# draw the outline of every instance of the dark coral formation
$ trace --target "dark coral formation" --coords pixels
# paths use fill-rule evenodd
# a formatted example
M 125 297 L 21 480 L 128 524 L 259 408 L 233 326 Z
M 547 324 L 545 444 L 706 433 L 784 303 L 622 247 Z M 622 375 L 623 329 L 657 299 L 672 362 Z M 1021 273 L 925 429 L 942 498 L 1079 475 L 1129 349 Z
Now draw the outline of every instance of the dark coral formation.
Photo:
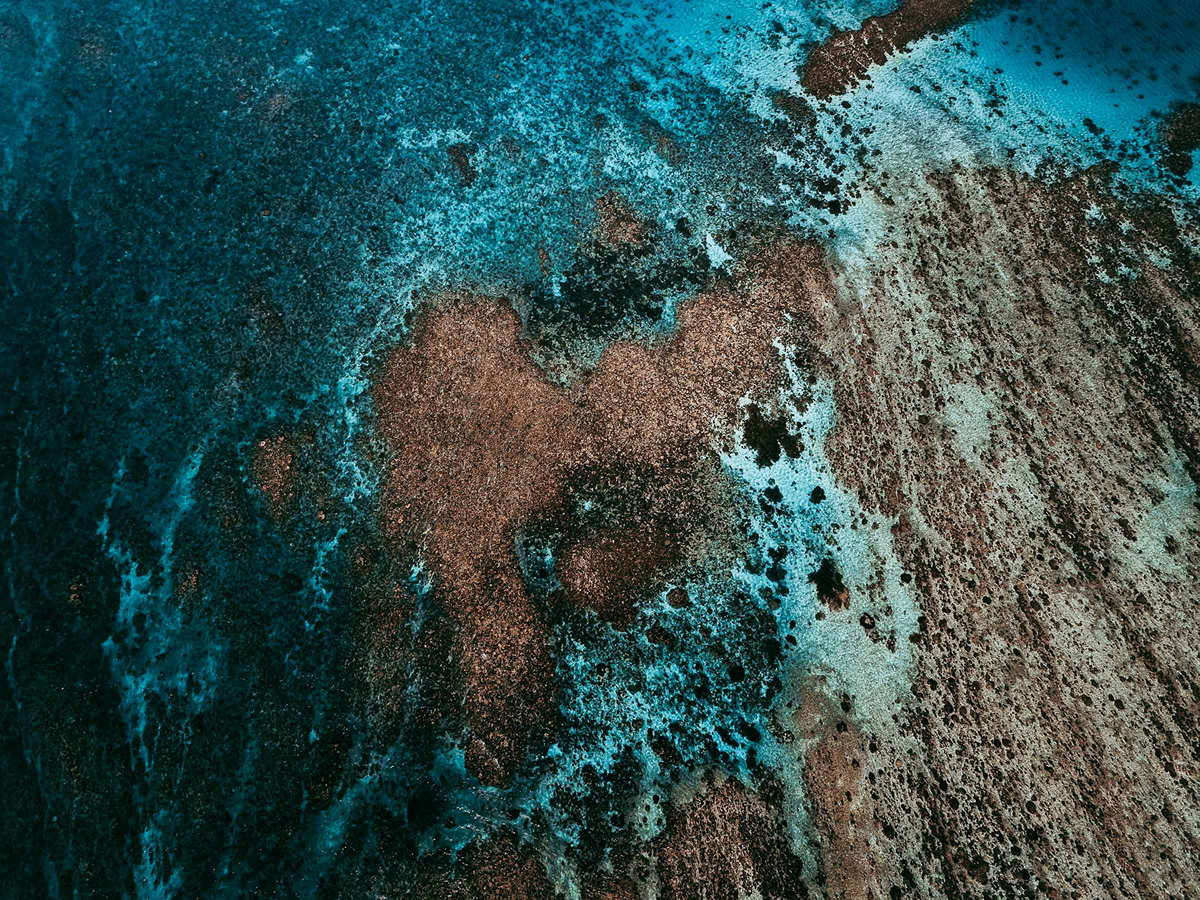
M 1161 128 L 1164 151 L 1164 163 L 1176 176 L 1184 177 L 1193 169 L 1192 152 L 1200 147 L 1200 103 L 1185 103 L 1177 106 L 1164 121 Z
M 921 38 L 944 31 L 962 20 L 971 10 L 977 0 L 904 0 L 894 11 L 883 15 L 868 17 L 858 29 L 838 32 L 814 48 L 805 62 L 802 75 L 805 90 L 815 97 L 827 100 L 846 91 L 866 77 L 871 67 L 883 64 L 890 57 Z

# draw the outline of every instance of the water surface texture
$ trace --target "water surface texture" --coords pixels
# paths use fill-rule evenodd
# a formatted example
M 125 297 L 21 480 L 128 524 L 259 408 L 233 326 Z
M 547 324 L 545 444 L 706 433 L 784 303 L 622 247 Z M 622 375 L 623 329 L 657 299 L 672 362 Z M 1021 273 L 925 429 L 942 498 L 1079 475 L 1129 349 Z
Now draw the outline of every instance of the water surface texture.
M 905 0 L 465 2 L 14 0 L 0 8 L 0 354 L 6 389 L 0 428 L 3 599 L 0 603 L 0 896 L 27 897 L 550 898 L 589 900 L 1200 897 L 1200 887 L 1200 109 L 1200 7 L 1184 0 Z

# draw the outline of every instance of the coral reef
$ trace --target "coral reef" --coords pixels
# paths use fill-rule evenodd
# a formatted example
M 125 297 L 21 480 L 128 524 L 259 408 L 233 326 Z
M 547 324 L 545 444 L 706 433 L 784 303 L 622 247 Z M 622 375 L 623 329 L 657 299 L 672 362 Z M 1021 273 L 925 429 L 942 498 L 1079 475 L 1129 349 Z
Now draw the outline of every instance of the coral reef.
M 4 260 L 0 506 L 6 530 L 0 697 L 0 896 L 551 898 L 593 900 L 1195 897 L 1200 879 L 1200 687 L 1200 166 L 1200 15 L 1185 2 L 981 4 L 935 0 L 717 4 L 693 0 L 394 4 L 17 0 L 0 14 L 0 259 Z

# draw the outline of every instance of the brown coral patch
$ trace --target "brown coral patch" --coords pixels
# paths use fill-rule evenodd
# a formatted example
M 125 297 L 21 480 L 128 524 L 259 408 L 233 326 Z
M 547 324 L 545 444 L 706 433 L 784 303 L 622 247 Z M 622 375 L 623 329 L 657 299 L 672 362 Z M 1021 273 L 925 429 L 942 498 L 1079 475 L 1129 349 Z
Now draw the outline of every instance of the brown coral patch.
M 677 457 L 654 468 L 617 466 L 576 472 L 569 490 L 572 505 L 577 505 L 582 493 L 603 508 L 603 525 L 568 523 L 560 555 L 559 578 L 564 587 L 564 598 L 574 607 L 590 607 L 619 628 L 630 624 L 641 601 L 661 587 L 660 575 L 670 569 L 679 572 L 721 560 L 729 565 L 745 534 L 735 514 L 741 502 L 725 473 L 711 454 L 697 454 L 695 448 L 679 447 Z
M 200 587 L 200 570 L 194 566 L 187 569 L 185 574 L 178 579 L 175 586 L 175 596 L 181 599 L 189 599 L 195 596 Z
M 453 297 L 421 318 L 413 345 L 390 356 L 376 384 L 375 396 L 381 429 L 393 452 L 388 472 L 389 498 L 385 504 L 387 529 L 397 538 L 414 529 L 429 529 L 424 539 L 439 562 L 441 576 L 455 582 L 456 592 L 473 613 L 482 613 L 491 602 L 484 583 L 489 572 L 505 569 L 513 555 L 511 543 L 513 524 L 554 500 L 581 439 L 567 395 L 544 379 L 520 343 L 519 324 L 510 306 L 489 298 L 475 303 Z
M 636 602 L 654 582 L 655 573 L 665 568 L 675 557 L 675 539 L 669 532 L 640 528 L 617 527 L 599 531 L 570 546 L 562 553 L 559 574 L 567 598 L 574 606 L 591 608 L 618 627 L 628 626 L 636 611 Z
M 397 540 L 422 540 L 448 600 L 446 607 L 457 631 L 455 647 L 467 684 L 468 712 L 478 736 L 489 749 L 475 752 L 475 760 L 487 760 L 494 779 L 503 778 L 516 761 L 529 728 L 549 711 L 549 667 L 545 646 L 546 630 L 527 598 L 513 546 L 516 526 L 559 495 L 572 450 L 578 442 L 567 396 L 544 380 L 520 344 L 518 322 L 510 307 L 493 300 L 470 303 L 453 297 L 421 319 L 413 346 L 389 357 L 374 392 L 382 431 L 392 450 L 383 510 L 386 530 Z
M 873 811 L 874 806 L 865 777 L 866 741 L 858 730 L 852 727 L 837 728 L 832 716 L 826 716 L 820 739 L 808 750 L 805 762 L 804 781 L 811 818 L 821 837 L 820 849 L 827 896 L 834 900 L 852 900 L 872 896 L 885 896 L 886 882 L 881 885 L 873 872 L 874 846 L 879 837 Z
M 473 735 L 467 755 L 472 770 L 495 783 L 507 778 L 532 732 L 545 725 L 554 703 L 546 627 L 524 585 L 515 546 L 520 530 L 535 517 L 564 518 L 569 491 L 605 479 L 613 470 L 638 471 L 636 496 L 616 500 L 611 519 L 587 530 L 570 529 L 561 571 L 570 601 L 593 606 L 616 623 L 628 621 L 635 603 L 659 569 L 705 556 L 730 542 L 729 511 L 737 505 L 713 452 L 713 424 L 727 430 L 739 420 L 742 396 L 776 390 L 786 375 L 773 341 L 790 329 L 797 295 L 826 287 L 822 256 L 802 244 L 782 243 L 759 252 L 739 278 L 700 294 L 679 311 L 677 333 L 652 343 L 621 342 L 607 348 L 589 379 L 570 390 L 551 385 L 533 364 L 511 307 L 495 299 L 446 298 L 421 314 L 412 344 L 389 355 L 374 387 L 380 428 L 391 450 L 382 508 L 385 529 L 395 542 L 423 544 L 457 634 L 455 643 Z
M 732 897 L 757 895 L 766 900 L 782 900 L 807 896 L 801 859 L 792 853 L 777 803 L 769 788 L 755 794 L 733 780 L 710 784 L 704 794 L 671 814 L 667 829 L 657 841 L 660 896 L 674 900 L 687 900 L 698 897 Z
M 491 596 L 490 606 L 468 625 L 460 620 L 453 651 L 466 686 L 466 712 L 479 743 L 472 743 L 467 751 L 471 769 L 484 783 L 497 785 L 505 782 L 522 756 L 533 730 L 546 723 L 553 708 L 553 664 L 548 652 L 549 629 L 529 599 L 516 566 L 495 573 L 484 588 Z
M 687 447 L 708 444 L 714 422 L 730 426 L 741 416 L 739 401 L 745 395 L 763 393 L 783 381 L 783 363 L 774 345 L 775 338 L 799 340 L 792 325 L 800 320 L 792 313 L 809 291 L 830 292 L 822 254 L 810 245 L 782 241 L 763 250 L 749 260 L 744 274 L 734 281 L 719 283 L 683 306 L 678 312 L 676 333 L 654 343 L 621 341 L 609 346 L 588 383 L 582 408 L 595 436 L 596 453 L 600 458 L 663 465 Z
M 596 200 L 596 237 L 602 245 L 611 250 L 618 250 L 642 247 L 649 237 L 649 228 L 637 215 L 624 197 L 614 191 L 609 191 Z
M 870 67 L 882 64 L 891 56 L 923 37 L 948 29 L 962 20 L 974 4 L 974 0 L 907 0 L 891 13 L 867 18 L 858 29 L 836 32 L 823 43 L 812 50 L 804 66 L 802 82 L 809 94 L 824 100 L 845 92 L 865 77 Z
M 545 867 L 532 845 L 522 844 L 508 832 L 502 832 L 486 841 L 472 844 L 462 852 L 453 865 L 444 853 L 427 859 L 412 885 L 407 887 L 406 896 L 444 900 L 542 900 L 556 895 L 546 875 Z
M 554 896 L 542 862 L 529 846 L 520 846 L 512 837 L 502 836 L 472 850 L 467 862 L 469 882 L 473 888 L 472 895 L 480 900 L 537 900 Z
M 637 900 L 639 893 L 633 880 L 627 877 L 621 877 L 599 873 L 589 873 L 585 878 L 582 891 L 582 897 L 586 900 Z
M 281 433 L 270 437 L 265 437 L 256 441 L 252 455 L 251 466 L 254 482 L 266 499 L 270 513 L 275 518 L 279 518 L 291 510 L 297 496 L 297 480 L 296 447 L 295 442 L 290 436 Z

